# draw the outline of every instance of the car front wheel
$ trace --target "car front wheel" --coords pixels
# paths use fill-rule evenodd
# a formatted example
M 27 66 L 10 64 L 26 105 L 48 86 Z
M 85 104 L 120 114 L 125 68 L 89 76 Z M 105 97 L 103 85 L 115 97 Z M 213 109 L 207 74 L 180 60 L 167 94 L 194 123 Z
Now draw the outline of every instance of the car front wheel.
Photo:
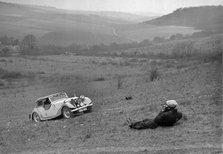
M 63 107 L 62 112 L 63 117 L 67 119 L 71 118 L 73 113 L 71 111 L 68 107 Z
M 36 123 L 41 121 L 40 117 L 39 116 L 35 111 L 33 114 L 33 121 L 36 122 Z

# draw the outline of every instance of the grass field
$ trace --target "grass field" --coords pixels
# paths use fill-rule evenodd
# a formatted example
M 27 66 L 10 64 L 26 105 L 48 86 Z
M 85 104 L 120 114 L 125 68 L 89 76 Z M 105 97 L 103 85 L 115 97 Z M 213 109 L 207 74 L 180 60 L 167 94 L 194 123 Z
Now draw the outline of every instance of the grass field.
M 56 55 L 54 56 L 36 56 L 2 57 L 0 59 L 0 148 L 0 153 L 115 153 L 119 154 L 136 153 L 199 153 L 221 153 L 222 139 L 222 116 L 222 59 L 209 58 L 207 61 L 199 58 L 184 58 L 177 56 L 170 58 L 153 58 L 149 56 L 122 57 L 108 56 L 92 57 L 84 56 L 78 56 Z M 93 112 L 88 114 L 82 114 L 67 120 L 61 118 L 43 122 L 36 124 L 28 120 L 28 115 L 31 111 L 34 105 L 34 101 L 39 97 L 60 91 L 66 91 L 71 97 L 74 92 L 78 95 L 83 94 L 90 97 L 94 102 Z M 129 129 L 126 120 L 126 116 L 136 120 L 155 117 L 160 110 L 163 103 L 170 99 L 175 99 L 179 104 L 179 110 L 187 116 L 187 120 L 185 119 L 173 127 L 164 128 L 160 127 L 154 130 L 146 130 L 138 131 Z M 208 38 L 194 40 L 198 46 L 213 40 Z M 163 43 L 156 45 L 164 47 L 175 45 L 180 42 L 172 41 Z M 151 81 L 151 74 L 156 67 L 157 72 L 157 76 Z M 131 96 L 133 100 L 125 100 L 126 96 Z M 214 51 L 212 47 L 209 52 Z M 223 55 L 221 51 L 219 55 Z

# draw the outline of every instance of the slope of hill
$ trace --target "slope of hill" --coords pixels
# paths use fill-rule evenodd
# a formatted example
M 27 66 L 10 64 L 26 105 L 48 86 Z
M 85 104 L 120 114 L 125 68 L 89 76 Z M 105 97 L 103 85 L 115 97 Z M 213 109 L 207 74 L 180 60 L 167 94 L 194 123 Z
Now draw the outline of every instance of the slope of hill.
M 99 12 L 93 12 L 97 15 L 104 16 L 102 17 L 107 17 L 113 19 L 120 19 L 124 21 L 132 21 L 133 23 L 135 22 L 139 23 L 138 22 L 146 21 L 144 20 L 150 20 L 158 16 L 157 14 L 153 13 L 142 14 L 138 13 L 133 13 L 135 14 L 129 13 L 118 12 L 106 11 L 101 11 Z
M 222 117 L 222 104 L 221 75 L 222 69 L 221 64 L 216 62 L 202 63 L 196 61 L 177 59 L 161 60 L 157 59 L 141 58 L 95 57 L 59 55 L 59 56 L 25 57 L 11 57 L 1 58 L 0 67 L 12 71 L 16 65 L 17 71 L 26 72 L 41 73 L 35 78 L 25 79 L 8 86 L 3 84 L 0 89 L 0 131 L 0 153 L 19 153 L 24 154 L 37 153 L 41 154 L 58 153 L 84 153 L 94 154 L 98 153 L 121 154 L 136 154 L 159 153 L 164 154 L 199 153 L 221 153 Z M 38 97 L 53 93 L 60 91 L 66 91 L 73 95 L 74 90 L 79 95 L 81 93 L 89 97 L 94 101 L 93 112 L 88 114 L 80 114 L 69 120 L 62 119 L 52 120 L 36 124 L 28 121 L 28 115 L 34 106 L 34 102 Z M 175 99 L 179 104 L 178 110 L 187 115 L 187 120 L 179 123 L 172 127 L 160 127 L 154 130 L 140 130 L 138 131 L 129 129 L 126 121 L 126 117 L 138 120 L 155 117 L 161 109 L 161 105 L 168 99 Z M 160 73 L 159 79 L 152 82 L 149 79 L 149 71 L 153 67 L 157 67 Z M 125 96 L 132 96 L 132 100 L 126 100 Z M 27 87 L 24 81 L 29 80 Z M 122 84 L 118 89 L 118 83 Z M 99 81 L 99 77 L 103 79 Z M 117 77 L 121 77 L 120 81 Z
M 102 12 L 80 11 L 74 11 L 58 9 L 51 7 L 23 5 L 0 2 L 0 36 L 6 35 L 21 39 L 28 34 L 32 34 L 37 37 L 37 41 L 38 45 L 55 45 L 66 46 L 75 43 L 90 45 L 103 43 L 105 44 L 109 44 L 113 42 L 119 43 L 123 43 L 136 41 L 138 42 L 147 39 L 152 39 L 157 36 L 168 37 L 177 33 L 186 34 L 190 34 L 196 31 L 192 28 L 179 27 L 175 26 L 159 26 L 143 23 L 138 24 L 138 23 L 149 19 L 149 15 L 137 15 L 128 13 L 116 12 Z
M 222 76 L 222 54 L 215 55 L 215 51 L 222 52 L 222 34 L 214 37 L 179 40 L 158 43 L 144 48 L 139 48 L 131 49 L 134 57 L 96 56 L 62 55 L 36 56 L 0 57 L 0 153 L 19 153 L 24 154 L 37 153 L 41 154 L 48 153 L 84 153 L 135 154 L 158 153 L 178 154 L 181 153 L 210 153 L 214 154 L 221 153 L 222 149 Z M 73 96 L 74 90 L 77 95 L 83 94 L 89 97 L 94 101 L 93 112 L 88 114 L 80 114 L 70 119 L 58 119 L 46 121 L 36 124 L 28 121 L 28 115 L 34 107 L 34 101 L 39 97 L 58 92 L 63 91 L 67 92 L 69 96 Z M 179 104 L 178 109 L 188 117 L 183 121 L 181 121 L 173 127 L 159 127 L 154 130 L 143 130 L 137 131 L 129 129 L 126 120 L 127 117 L 137 120 L 155 117 L 161 109 L 161 105 L 168 99 L 175 99 Z M 158 79 L 151 80 L 151 76 L 153 68 L 157 68 L 158 74 Z M 182 48 L 177 48 L 178 56 L 172 56 L 168 58 L 166 54 L 173 55 L 175 46 L 178 47 L 179 42 Z M 194 57 L 185 57 L 184 53 L 193 53 L 187 51 L 194 51 Z M 194 46 L 185 47 L 183 42 L 194 42 Z M 150 53 L 156 53 L 160 55 L 159 59 L 148 54 Z M 212 53 L 208 57 L 204 54 L 205 50 Z M 125 100 L 126 96 L 131 96 L 133 99 Z M 198 50 L 191 49 L 198 49 L 201 51 L 198 55 Z
M 6 3 L 0 2 L 0 36 L 5 35 L 12 36 L 20 39 L 28 34 L 33 34 L 38 38 L 38 42 L 44 42 L 44 44 L 52 43 L 57 44 L 61 42 L 83 42 L 87 44 L 107 43 L 123 41 L 126 42 L 126 38 L 121 38 L 115 35 L 114 34 L 114 25 L 119 24 L 126 24 L 138 22 L 143 16 L 134 15 L 125 13 L 118 12 L 100 13 L 84 11 L 71 11 L 58 9 L 51 7 L 24 5 Z M 53 33 L 62 33 L 63 39 L 58 38 L 53 35 L 53 37 L 49 37 Z M 98 36 L 97 39 L 91 35 Z M 42 37 L 47 38 L 42 41 Z M 77 31 L 78 31 L 78 35 L 75 35 Z M 83 35 L 79 34 L 83 31 Z M 71 33 L 74 36 L 70 37 Z M 73 41 L 69 39 L 74 38 Z M 69 31 L 69 33 L 66 32 Z
M 205 6 L 201 7 L 196 7 L 182 8 L 178 9 L 172 13 L 168 14 L 158 18 L 148 21 L 144 22 L 146 23 L 156 25 L 174 25 L 181 26 L 194 27 L 198 29 L 207 30 L 209 30 L 221 32 L 223 31 L 222 26 L 223 28 L 223 6 Z

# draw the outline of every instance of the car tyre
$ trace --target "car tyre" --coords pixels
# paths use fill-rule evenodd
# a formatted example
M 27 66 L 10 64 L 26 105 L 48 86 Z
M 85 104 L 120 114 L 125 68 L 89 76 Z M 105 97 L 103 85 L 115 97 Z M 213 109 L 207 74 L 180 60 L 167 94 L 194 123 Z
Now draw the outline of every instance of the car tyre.
M 70 109 L 71 108 L 65 107 L 63 107 L 62 112 L 63 117 L 67 119 L 71 118 L 73 115 L 73 114 Z
M 91 113 L 92 111 L 92 106 L 88 106 L 86 111 L 83 112 L 85 113 Z
M 39 122 L 41 121 L 40 117 L 35 111 L 33 114 L 33 118 L 32 118 L 34 122 L 38 123 Z

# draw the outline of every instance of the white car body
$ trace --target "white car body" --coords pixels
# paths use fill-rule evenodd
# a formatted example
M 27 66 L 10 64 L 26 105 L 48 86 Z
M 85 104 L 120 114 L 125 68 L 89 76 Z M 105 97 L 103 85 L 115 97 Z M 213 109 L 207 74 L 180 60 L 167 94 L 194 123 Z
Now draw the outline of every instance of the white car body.
M 62 115 L 63 109 L 65 107 L 69 108 L 70 112 L 79 112 L 86 111 L 91 108 L 93 104 L 91 100 L 87 97 L 82 98 L 82 99 L 79 97 L 73 97 L 69 98 L 65 92 L 62 92 L 58 93 L 43 97 L 36 100 L 36 105 L 33 110 L 29 116 L 29 118 L 35 121 L 33 118 L 34 114 L 36 114 L 38 115 L 40 120 L 47 120 L 58 117 L 58 116 Z

